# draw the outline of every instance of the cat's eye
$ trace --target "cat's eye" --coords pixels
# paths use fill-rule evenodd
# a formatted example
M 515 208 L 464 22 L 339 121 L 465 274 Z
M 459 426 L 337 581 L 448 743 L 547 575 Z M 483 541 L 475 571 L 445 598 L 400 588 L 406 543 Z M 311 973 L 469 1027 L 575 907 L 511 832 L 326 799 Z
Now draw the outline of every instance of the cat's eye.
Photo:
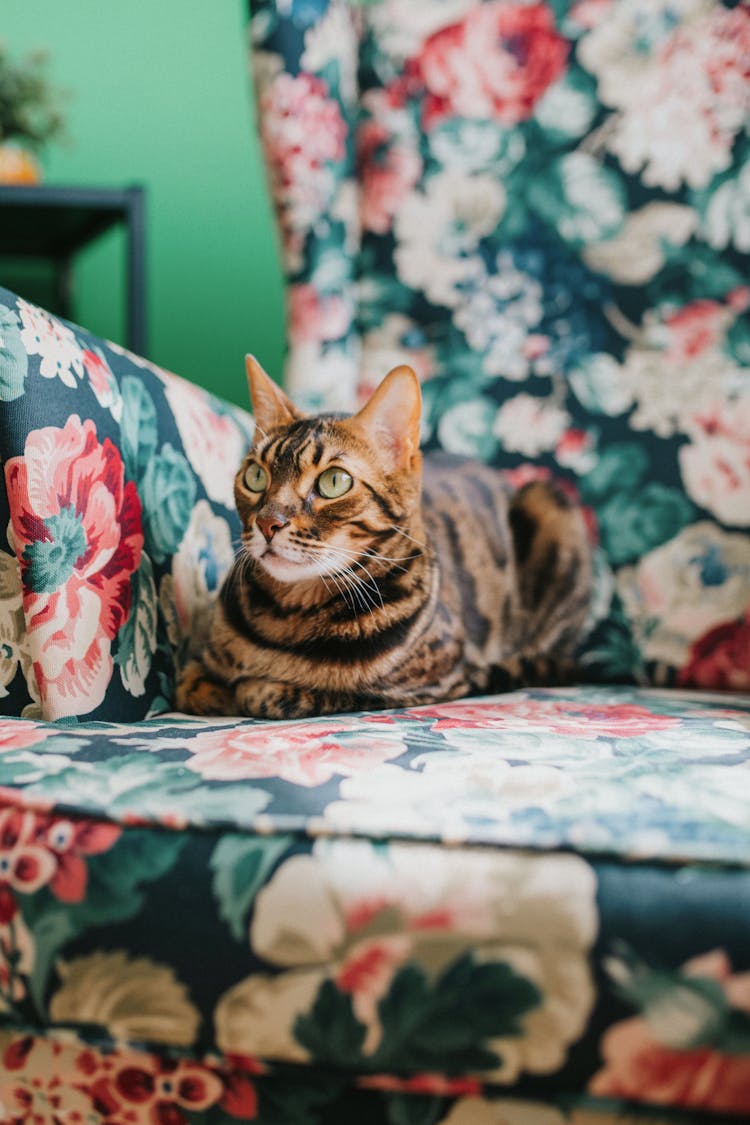
M 319 494 L 326 499 L 335 499 L 344 495 L 352 489 L 353 479 L 349 473 L 339 468 L 331 467 L 323 472 L 319 477 L 316 483 Z
M 268 473 L 263 467 L 253 461 L 245 470 L 244 479 L 244 483 L 249 490 L 254 493 L 260 493 L 264 491 L 268 485 L 269 479 Z

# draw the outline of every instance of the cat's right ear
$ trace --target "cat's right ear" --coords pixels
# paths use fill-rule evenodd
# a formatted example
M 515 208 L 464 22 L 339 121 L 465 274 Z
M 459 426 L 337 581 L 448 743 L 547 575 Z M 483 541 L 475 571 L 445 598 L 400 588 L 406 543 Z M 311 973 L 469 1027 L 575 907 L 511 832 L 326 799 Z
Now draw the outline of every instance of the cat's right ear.
M 262 435 L 276 428 L 289 425 L 302 417 L 281 389 L 267 374 L 254 356 L 248 354 L 245 358 L 245 362 L 253 413 L 256 425 Z

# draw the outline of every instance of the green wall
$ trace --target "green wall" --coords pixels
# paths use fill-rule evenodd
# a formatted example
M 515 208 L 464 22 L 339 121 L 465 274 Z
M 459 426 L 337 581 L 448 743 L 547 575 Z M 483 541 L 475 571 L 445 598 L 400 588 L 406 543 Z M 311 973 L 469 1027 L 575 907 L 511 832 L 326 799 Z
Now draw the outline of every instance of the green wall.
M 275 234 L 255 130 L 247 61 L 245 0 L 131 0 L 117 5 L 106 0 L 1 0 L 0 35 L 14 56 L 44 45 L 51 53 L 50 75 L 71 93 L 67 108 L 69 145 L 50 147 L 44 161 L 45 183 L 101 186 L 146 185 L 148 192 L 148 258 L 149 358 L 241 404 L 248 404 L 242 356 L 252 350 L 276 378 L 280 373 L 283 348 L 283 301 Z M 123 235 L 115 230 L 80 256 L 76 270 L 75 320 L 96 332 L 123 343 Z

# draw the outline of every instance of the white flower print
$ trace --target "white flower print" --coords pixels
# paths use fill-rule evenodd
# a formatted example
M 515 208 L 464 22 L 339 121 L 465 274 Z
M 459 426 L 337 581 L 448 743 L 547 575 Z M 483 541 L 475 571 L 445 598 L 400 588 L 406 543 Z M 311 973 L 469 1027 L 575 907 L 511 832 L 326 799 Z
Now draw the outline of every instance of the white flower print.
M 646 660 L 661 661 L 678 669 L 686 664 L 692 643 L 719 624 L 735 619 L 744 613 L 750 599 L 750 543 L 745 535 L 725 532 L 710 521 L 702 521 L 686 528 L 676 537 L 643 557 L 635 566 L 622 568 L 617 575 L 617 588 L 636 640 Z
M 528 458 L 555 449 L 571 422 L 570 415 L 552 399 L 542 399 L 523 393 L 505 401 L 496 415 L 494 433 L 506 451 L 520 453 Z
M 68 387 L 75 388 L 84 375 L 84 354 L 72 331 L 60 321 L 43 310 L 19 298 L 18 308 L 22 323 L 21 340 L 28 354 L 41 356 L 40 374 L 48 379 L 59 378 Z
M 469 856 L 428 845 L 391 845 L 386 852 L 367 841 L 317 841 L 311 854 L 289 858 L 257 896 L 250 933 L 252 951 L 282 971 L 274 977 L 252 976 L 225 994 L 216 1009 L 217 1043 L 248 1054 L 257 1054 L 272 1041 L 275 1057 L 297 1059 L 307 1057 L 294 1038 L 294 1020 L 310 1009 L 322 981 L 328 979 L 351 996 L 354 1013 L 367 1029 L 363 1052 L 375 1052 L 381 1040 L 378 1005 L 402 965 L 415 964 L 435 976 L 471 948 L 481 962 L 505 963 L 539 990 L 540 1003 L 525 1015 L 521 1035 L 487 1042 L 501 1061 L 487 1076 L 501 1083 L 513 1082 L 522 1070 L 549 1074 L 564 1060 L 568 1045 L 581 1035 L 594 995 L 587 955 L 596 934 L 595 877 L 589 865 L 575 855 L 544 856 L 474 850 Z
M 505 208 L 505 196 L 502 186 L 488 175 L 468 176 L 453 171 L 439 173 L 428 180 L 425 190 L 410 192 L 395 218 L 394 229 L 397 244 L 394 256 L 398 275 L 407 286 L 419 289 L 434 303 L 454 307 L 461 301 L 459 286 L 476 271 L 477 265 L 475 254 L 482 239 L 495 230 Z

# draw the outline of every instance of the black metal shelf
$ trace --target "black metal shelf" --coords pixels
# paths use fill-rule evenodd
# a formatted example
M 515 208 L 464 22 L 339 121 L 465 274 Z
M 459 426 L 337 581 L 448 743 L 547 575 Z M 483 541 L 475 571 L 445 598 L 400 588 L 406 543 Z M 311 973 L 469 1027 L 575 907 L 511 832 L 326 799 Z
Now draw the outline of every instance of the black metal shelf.
M 144 354 L 147 347 L 145 253 L 145 189 L 139 185 L 121 189 L 41 186 L 0 186 L 0 256 L 51 261 L 54 267 L 59 311 L 66 318 L 72 318 L 72 260 L 79 251 L 114 226 L 124 225 L 127 236 L 127 343 L 132 350 Z

